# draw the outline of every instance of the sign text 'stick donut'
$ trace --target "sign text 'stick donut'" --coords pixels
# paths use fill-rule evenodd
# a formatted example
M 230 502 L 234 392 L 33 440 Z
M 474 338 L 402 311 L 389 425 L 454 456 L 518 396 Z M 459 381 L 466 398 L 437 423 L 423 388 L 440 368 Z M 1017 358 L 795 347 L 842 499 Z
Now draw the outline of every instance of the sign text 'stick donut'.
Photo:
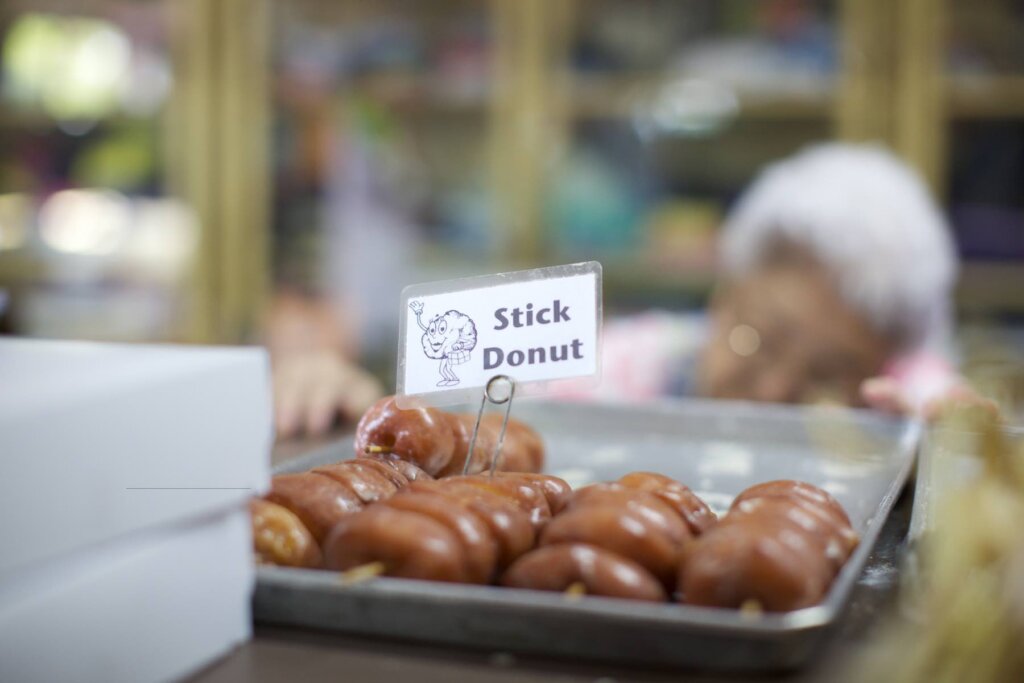
M 410 286 L 403 291 L 400 325 L 397 398 L 400 407 L 455 404 L 478 400 L 480 392 L 495 375 L 506 375 L 515 382 L 517 396 L 522 388 L 526 394 L 554 391 L 550 382 L 573 379 L 575 391 L 588 381 L 596 381 L 600 368 L 601 289 L 601 264 L 589 262 Z

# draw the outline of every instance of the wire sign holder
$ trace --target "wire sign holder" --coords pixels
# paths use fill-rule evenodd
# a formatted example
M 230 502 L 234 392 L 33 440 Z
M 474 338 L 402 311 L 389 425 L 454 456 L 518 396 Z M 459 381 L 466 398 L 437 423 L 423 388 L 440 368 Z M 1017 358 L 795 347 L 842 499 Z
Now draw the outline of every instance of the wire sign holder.
M 489 476 L 493 478 L 501 457 L 504 440 L 510 416 L 516 385 L 515 380 L 507 375 L 501 374 L 493 377 L 488 381 L 484 388 L 481 399 L 462 472 L 463 476 L 467 474 L 475 451 L 480 425 L 487 403 L 489 402 L 495 405 L 506 405 L 504 415 L 496 444 L 490 458 Z M 501 381 L 507 384 L 507 394 L 502 397 L 494 393 L 494 386 Z

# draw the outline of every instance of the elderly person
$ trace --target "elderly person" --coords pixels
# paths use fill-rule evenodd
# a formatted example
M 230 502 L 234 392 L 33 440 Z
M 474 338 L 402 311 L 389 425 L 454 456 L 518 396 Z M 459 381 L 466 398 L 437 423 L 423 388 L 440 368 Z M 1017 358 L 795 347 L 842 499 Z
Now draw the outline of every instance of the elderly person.
M 958 266 L 948 227 L 920 178 L 894 155 L 877 147 L 825 143 L 767 167 L 739 201 L 724 225 L 721 241 L 721 278 L 714 292 L 699 347 L 688 346 L 680 317 L 656 312 L 608 324 L 604 344 L 604 380 L 597 394 L 620 398 L 642 398 L 675 393 L 693 393 L 709 397 L 797 403 L 825 400 L 905 410 L 918 408 L 957 386 L 952 360 L 950 297 Z
M 909 401 L 918 405 L 946 391 L 953 383 L 950 297 L 958 266 L 948 226 L 920 178 L 896 157 L 879 148 L 831 144 L 812 148 L 766 169 L 735 208 L 725 226 L 722 245 L 723 280 L 711 306 L 711 336 L 700 360 L 698 387 L 707 396 L 793 402 L 830 398 L 856 405 L 872 395 L 862 396 L 861 384 L 873 376 L 892 377 Z

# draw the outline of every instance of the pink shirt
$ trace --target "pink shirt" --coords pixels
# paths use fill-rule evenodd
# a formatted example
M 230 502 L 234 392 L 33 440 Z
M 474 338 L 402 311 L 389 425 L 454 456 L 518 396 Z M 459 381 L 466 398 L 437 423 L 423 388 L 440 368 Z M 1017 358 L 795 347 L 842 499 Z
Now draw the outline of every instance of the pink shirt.
M 559 394 L 562 398 L 585 400 L 609 399 L 640 402 L 685 392 L 675 380 L 688 365 L 694 365 L 698 354 L 706 339 L 707 325 L 704 316 L 653 311 L 606 321 L 603 331 L 602 348 L 602 374 L 600 384 L 595 388 L 584 389 L 572 383 L 565 383 Z M 939 354 L 927 351 L 919 351 L 895 357 L 885 366 L 884 375 L 896 379 L 912 408 L 918 409 L 945 393 L 961 380 L 951 362 Z

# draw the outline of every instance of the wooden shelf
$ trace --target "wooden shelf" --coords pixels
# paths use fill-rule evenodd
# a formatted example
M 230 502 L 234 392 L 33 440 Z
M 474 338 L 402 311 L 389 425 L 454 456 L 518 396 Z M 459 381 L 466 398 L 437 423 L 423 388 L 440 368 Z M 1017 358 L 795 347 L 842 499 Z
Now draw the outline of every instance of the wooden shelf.
M 446 114 L 482 114 L 488 111 L 492 95 L 488 87 L 460 92 L 443 79 L 437 76 L 412 72 L 377 73 L 355 79 L 348 85 L 352 93 L 398 108 L 416 112 L 434 112 Z
M 635 103 L 639 97 L 655 92 L 665 81 L 665 77 L 660 75 L 592 76 L 572 76 L 568 97 L 571 114 L 580 119 L 627 118 L 633 116 Z M 803 93 L 780 92 L 776 93 L 735 90 L 739 105 L 738 116 L 747 118 L 768 119 L 820 119 L 832 116 L 836 103 L 834 90 L 827 88 L 822 90 Z
M 16 109 L 7 104 L 3 104 L 0 108 L 0 129 L 44 132 L 60 128 L 59 122 L 44 112 L 36 109 Z M 136 125 L 144 125 L 155 126 L 158 117 L 134 117 L 121 113 L 116 113 L 97 120 L 94 127 L 102 127 Z
M 966 78 L 951 78 L 947 90 L 947 104 L 952 117 L 965 119 L 1024 118 L 1024 75 L 1020 76 L 990 76 Z
M 19 249 L 0 251 L 0 287 L 20 287 L 42 285 L 48 284 L 51 280 L 49 269 L 38 257 L 30 255 L 24 251 Z
M 672 307 L 679 304 L 692 305 L 703 302 L 714 286 L 716 275 L 715 269 L 707 264 L 655 264 L 641 256 L 602 260 L 604 285 L 611 301 L 627 299 L 642 299 L 655 305 Z
M 543 262 L 509 258 L 498 253 L 491 256 L 453 255 L 452 251 L 434 245 L 423 249 L 419 260 L 425 272 L 436 273 L 438 277 L 466 277 L 492 272 L 504 272 L 586 260 L 596 260 L 602 263 L 604 280 L 607 284 L 607 288 L 632 293 L 670 294 L 674 292 L 688 294 L 702 294 L 710 291 L 716 276 L 715 270 L 709 259 L 655 262 L 652 257 L 639 253 L 616 256 L 583 252 L 565 253 L 550 250 Z
M 969 261 L 962 264 L 960 276 L 955 293 L 958 310 L 963 313 L 973 314 L 984 313 L 1008 313 L 1019 314 L 1024 313 L 1024 264 L 1012 261 L 1002 262 Z

